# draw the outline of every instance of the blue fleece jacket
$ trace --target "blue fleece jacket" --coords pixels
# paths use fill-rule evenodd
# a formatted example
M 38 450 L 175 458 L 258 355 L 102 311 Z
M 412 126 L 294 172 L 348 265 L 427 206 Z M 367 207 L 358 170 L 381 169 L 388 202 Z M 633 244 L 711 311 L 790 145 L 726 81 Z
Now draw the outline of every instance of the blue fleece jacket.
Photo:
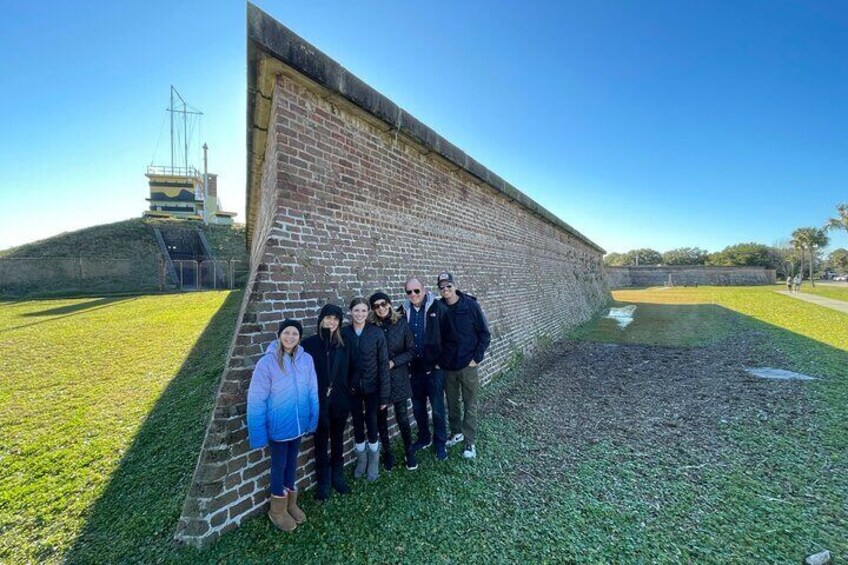
M 289 355 L 283 355 L 285 370 L 281 369 L 277 359 L 277 352 L 280 346 L 279 341 L 275 340 L 269 347 L 254 369 L 247 396 L 247 420 L 250 448 L 261 448 L 268 444 L 268 440 L 283 441 L 294 439 L 315 431 L 318 422 L 319 408 L 316 374 L 311 356 L 298 345 L 293 358 Z

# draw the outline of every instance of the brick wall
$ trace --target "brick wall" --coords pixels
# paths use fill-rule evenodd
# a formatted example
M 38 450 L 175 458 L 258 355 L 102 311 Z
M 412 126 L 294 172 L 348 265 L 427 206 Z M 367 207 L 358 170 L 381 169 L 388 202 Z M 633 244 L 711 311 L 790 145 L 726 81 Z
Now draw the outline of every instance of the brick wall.
M 761 267 L 727 267 L 705 266 L 633 266 L 631 267 L 606 267 L 605 270 L 608 286 L 613 289 L 629 287 L 658 286 L 668 285 L 675 286 L 692 286 L 699 285 L 722 286 L 745 286 L 774 284 L 776 280 L 775 270 Z
M 249 450 L 245 421 L 246 393 L 254 365 L 284 317 L 301 319 L 309 335 L 314 332 L 318 309 L 329 300 L 343 306 L 352 298 L 384 289 L 398 303 L 404 297 L 402 287 L 408 275 L 419 275 L 430 288 L 439 270 L 453 271 L 460 289 L 476 295 L 490 321 L 493 340 L 480 374 L 486 383 L 518 353 L 531 351 L 545 336 L 554 337 L 589 318 L 610 300 L 600 260 L 604 251 L 509 186 L 506 190 L 489 172 L 453 148 L 467 166 L 445 158 L 433 146 L 450 147 L 433 133 L 430 147 L 374 118 L 373 114 L 336 98 L 327 88 L 278 65 L 264 68 L 276 68 L 272 81 L 259 85 L 249 113 L 251 128 L 248 211 L 252 269 L 228 363 L 175 538 L 196 545 L 205 545 L 267 507 L 268 491 L 268 458 L 266 450 Z M 302 445 L 298 474 L 298 488 L 310 487 L 314 478 L 311 438 Z M 281 52 L 308 53 L 310 58 L 324 57 L 313 48 L 299 52 L 275 36 Z M 262 20 L 260 32 L 276 31 L 275 23 Z M 385 108 L 390 103 L 380 98 L 369 98 Z M 309 68 L 325 68 L 330 64 L 323 60 Z

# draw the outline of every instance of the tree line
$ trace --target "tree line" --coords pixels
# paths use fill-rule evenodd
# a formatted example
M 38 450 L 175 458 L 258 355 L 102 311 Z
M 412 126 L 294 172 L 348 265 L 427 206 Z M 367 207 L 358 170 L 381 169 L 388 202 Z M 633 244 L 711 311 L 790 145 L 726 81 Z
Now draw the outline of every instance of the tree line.
M 696 247 L 682 247 L 663 252 L 648 248 L 633 249 L 624 253 L 609 253 L 603 258 L 606 266 L 706 265 L 711 266 L 759 266 L 776 270 L 778 277 L 789 277 L 799 273 L 812 279 L 818 273 L 840 274 L 848 272 L 848 250 L 840 247 L 823 257 L 823 249 L 829 242 L 828 232 L 840 230 L 848 231 L 848 204 L 837 205 L 838 217 L 829 218 L 822 227 L 802 227 L 793 231 L 789 240 L 772 245 L 750 242 L 731 245 L 720 251 L 712 252 Z

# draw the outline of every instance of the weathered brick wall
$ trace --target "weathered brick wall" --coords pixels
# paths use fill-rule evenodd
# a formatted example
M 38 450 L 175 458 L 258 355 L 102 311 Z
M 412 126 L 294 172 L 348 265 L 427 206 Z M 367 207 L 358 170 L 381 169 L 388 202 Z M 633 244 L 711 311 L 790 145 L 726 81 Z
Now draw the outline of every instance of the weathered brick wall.
M 626 288 L 632 286 L 630 275 L 630 271 L 628 267 L 605 267 L 605 277 L 609 288 L 612 289 Z
M 455 274 L 460 288 L 477 296 L 489 319 L 494 340 L 480 371 L 486 383 L 518 353 L 530 351 L 546 336 L 554 337 L 589 318 L 610 300 L 601 261 L 603 251 L 518 193 L 428 130 L 434 145 L 428 146 L 391 127 L 286 67 L 268 84 L 259 86 L 248 118 L 255 121 L 249 149 L 256 156 L 250 172 L 260 180 L 247 199 L 252 269 L 228 363 L 176 534 L 177 539 L 196 545 L 206 544 L 265 509 L 268 497 L 268 451 L 249 449 L 245 420 L 246 394 L 253 367 L 284 317 L 302 319 L 308 335 L 314 332 L 318 309 L 328 300 L 344 306 L 352 298 L 384 289 L 399 305 L 407 276 L 419 275 L 430 288 L 437 273 L 445 268 Z M 303 489 L 314 482 L 311 438 L 302 445 L 297 484 Z M 281 52 L 319 58 L 312 47 L 293 46 L 291 36 L 269 38 Z M 279 32 L 261 13 L 256 27 L 259 35 Z M 363 89 L 369 101 L 388 108 L 391 103 Z M 309 68 L 325 69 L 333 62 L 308 60 Z M 461 166 L 443 156 L 445 150 L 466 163 Z
M 703 266 L 633 266 L 631 267 L 606 267 L 605 272 L 608 285 L 611 289 L 630 287 L 655 286 L 669 285 L 674 286 L 692 286 L 699 285 L 722 286 L 742 286 L 774 284 L 776 280 L 774 270 L 760 267 L 725 267 Z

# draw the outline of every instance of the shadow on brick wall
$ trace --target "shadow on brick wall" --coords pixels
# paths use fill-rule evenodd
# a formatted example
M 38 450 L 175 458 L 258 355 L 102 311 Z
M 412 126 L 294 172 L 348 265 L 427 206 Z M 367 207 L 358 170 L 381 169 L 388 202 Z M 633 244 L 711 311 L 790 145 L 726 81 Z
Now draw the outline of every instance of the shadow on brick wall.
M 210 322 L 190 352 L 182 366 L 150 412 L 111 478 L 103 494 L 90 510 L 82 530 L 66 557 L 66 563 L 83 563 L 132 561 L 134 556 L 168 551 L 199 452 L 236 322 L 243 292 L 232 292 Z

